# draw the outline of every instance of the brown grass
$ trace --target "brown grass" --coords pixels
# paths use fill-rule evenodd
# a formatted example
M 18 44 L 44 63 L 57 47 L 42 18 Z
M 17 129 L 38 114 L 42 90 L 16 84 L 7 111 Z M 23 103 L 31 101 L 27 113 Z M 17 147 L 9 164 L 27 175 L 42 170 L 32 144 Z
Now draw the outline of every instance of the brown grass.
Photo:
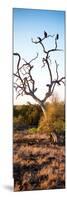
M 48 189 L 65 188 L 65 147 L 60 144 L 51 144 L 49 136 L 45 133 L 30 133 L 19 131 L 15 132 L 14 133 L 14 145 L 13 143 L 14 150 L 13 156 L 14 170 L 14 191 L 33 190 Z

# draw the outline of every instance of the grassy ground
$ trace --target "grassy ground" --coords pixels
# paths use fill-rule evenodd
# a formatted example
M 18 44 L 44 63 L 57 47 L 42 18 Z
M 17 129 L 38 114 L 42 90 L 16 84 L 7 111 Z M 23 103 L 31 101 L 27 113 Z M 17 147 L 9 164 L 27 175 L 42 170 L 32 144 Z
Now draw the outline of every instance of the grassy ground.
M 63 146 L 60 140 L 59 143 L 55 144 L 51 143 L 49 135 L 48 135 L 45 133 L 34 133 L 34 131 L 27 133 L 27 131 L 14 131 L 14 141 L 13 139 L 14 145 L 13 143 L 14 150 L 13 154 L 14 156 L 13 160 L 14 166 L 14 191 L 34 190 L 50 189 L 63 188 L 65 187 L 65 149 L 64 144 Z

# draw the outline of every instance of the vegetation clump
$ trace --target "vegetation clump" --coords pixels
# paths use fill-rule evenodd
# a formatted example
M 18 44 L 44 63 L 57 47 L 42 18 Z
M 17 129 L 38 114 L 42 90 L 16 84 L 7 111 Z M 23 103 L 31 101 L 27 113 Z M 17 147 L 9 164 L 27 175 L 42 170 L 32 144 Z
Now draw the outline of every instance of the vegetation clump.
M 56 132 L 57 134 L 62 133 L 64 133 L 65 127 L 65 115 L 64 108 L 64 104 L 63 102 L 59 102 L 55 101 L 51 103 L 48 103 L 46 110 L 46 120 L 43 115 L 41 118 L 39 124 L 39 131 L 40 129 L 43 130 L 48 133 L 51 132 Z
M 18 129 L 17 128 L 23 129 L 36 128 L 38 125 L 38 123 L 42 114 L 42 113 L 41 109 L 39 105 L 24 105 L 20 106 L 14 106 L 13 113 L 14 118 L 13 122 L 14 124 L 14 128 Z

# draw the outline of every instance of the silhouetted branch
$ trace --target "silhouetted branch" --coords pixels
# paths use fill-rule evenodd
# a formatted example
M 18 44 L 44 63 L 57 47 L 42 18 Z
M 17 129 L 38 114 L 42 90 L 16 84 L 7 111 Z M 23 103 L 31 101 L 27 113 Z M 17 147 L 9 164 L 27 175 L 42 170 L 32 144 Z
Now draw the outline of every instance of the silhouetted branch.
M 61 83 L 65 84 L 64 79 L 65 81 L 65 77 L 64 76 L 59 78 L 58 65 L 56 60 L 55 59 L 56 73 L 56 77 L 54 80 L 51 68 L 51 64 L 50 53 L 53 52 L 59 51 L 63 51 L 62 49 L 58 49 L 58 44 L 59 34 L 53 35 L 48 35 L 47 32 L 44 31 L 44 34 L 42 38 L 41 37 L 37 37 L 37 40 L 33 40 L 32 38 L 32 42 L 35 44 L 40 44 L 43 50 L 44 54 L 43 58 L 42 59 L 43 66 L 41 67 L 47 67 L 49 74 L 49 82 L 50 83 L 46 84 L 47 88 L 47 91 L 45 95 L 44 93 L 44 97 L 41 101 L 35 94 L 35 93 L 37 90 L 37 88 L 35 86 L 35 80 L 33 79 L 32 70 L 34 67 L 34 65 L 32 65 L 32 61 L 33 63 L 38 57 L 38 52 L 37 55 L 28 62 L 23 58 L 22 57 L 23 64 L 20 66 L 21 57 L 19 53 L 14 53 L 13 55 L 18 57 L 17 66 L 17 71 L 18 72 L 14 73 L 14 77 L 16 78 L 16 82 L 14 84 L 14 88 L 16 89 L 17 93 L 17 97 L 22 95 L 23 97 L 24 93 L 26 95 L 30 95 L 41 107 L 44 113 L 44 105 L 46 101 L 52 94 L 55 88 L 56 84 L 59 86 L 61 85 Z M 53 48 L 46 50 L 46 48 L 43 42 L 47 39 L 49 38 L 54 38 L 55 44 L 54 48 Z
M 59 37 L 58 33 L 55 38 L 55 48 L 49 49 L 47 52 L 43 43 L 44 40 L 50 37 L 54 38 L 53 37 L 56 35 L 48 35 L 44 30 L 44 37 L 43 38 L 39 37 L 36 38 L 39 40 L 33 40 L 32 38 L 32 42 L 35 44 L 40 44 L 42 46 L 43 50 L 44 53 L 47 54 L 47 58 L 50 52 L 59 51 L 64 51 L 61 49 L 57 49 L 57 42 L 59 38 Z
M 31 93 L 31 96 L 36 92 L 37 88 L 35 88 L 35 82 L 31 74 L 31 71 L 34 66 L 30 64 L 32 63 L 31 62 L 32 62 L 38 58 L 38 53 L 34 58 L 30 60 L 30 62 L 27 62 L 27 61 L 23 59 L 23 61 L 26 63 L 23 63 L 23 65 L 21 67 L 19 66 L 21 58 L 19 54 L 18 53 L 14 53 L 14 55 L 20 57 L 18 58 L 17 67 L 17 72 L 15 73 L 14 74 L 15 77 L 17 77 L 17 81 L 19 81 L 19 83 L 15 84 L 14 87 L 17 91 L 18 87 L 21 88 L 22 92 L 23 90 L 22 96 L 25 92 L 26 95 L 30 95 Z M 20 93 L 18 93 L 18 96 L 22 94 Z M 25 73 L 23 73 L 24 70 Z M 23 86 L 20 86 L 21 85 Z

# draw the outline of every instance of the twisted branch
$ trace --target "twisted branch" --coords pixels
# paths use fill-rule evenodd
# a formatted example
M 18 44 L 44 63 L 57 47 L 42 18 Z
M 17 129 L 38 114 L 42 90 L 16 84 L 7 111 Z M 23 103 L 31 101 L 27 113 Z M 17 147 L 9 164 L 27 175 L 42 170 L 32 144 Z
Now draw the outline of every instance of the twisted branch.
M 44 106 L 45 102 L 52 94 L 55 88 L 56 84 L 59 86 L 61 85 L 61 83 L 65 84 L 64 79 L 65 81 L 65 77 L 64 76 L 59 78 L 58 68 L 59 64 L 58 66 L 56 59 L 55 61 L 56 73 L 56 77 L 54 80 L 53 77 L 51 68 L 51 64 L 50 53 L 53 52 L 58 51 L 62 51 L 62 49 L 58 49 L 57 47 L 58 47 L 57 43 L 58 43 L 59 36 L 58 33 L 55 37 L 55 35 L 48 35 L 47 32 L 44 31 L 44 35 L 41 39 L 41 37 L 37 37 L 37 40 L 34 41 L 32 38 L 32 42 L 35 44 L 40 44 L 42 48 L 44 53 L 44 57 L 42 59 L 43 66 L 41 67 L 45 67 L 45 64 L 47 68 L 49 73 L 50 82 L 47 85 L 46 83 L 47 89 L 47 90 L 46 94 L 45 94 L 43 99 L 41 101 L 35 94 L 35 93 L 37 90 L 37 88 L 35 86 L 35 80 L 33 78 L 32 73 L 31 75 L 32 70 L 34 67 L 34 65 L 32 65 L 32 62 L 36 60 L 38 57 L 38 52 L 37 55 L 28 62 L 23 58 L 22 57 L 23 64 L 20 66 L 21 57 L 19 53 L 14 53 L 13 55 L 18 57 L 17 68 L 17 70 L 15 74 L 14 72 L 15 79 L 16 77 L 16 82 L 14 84 L 14 88 L 16 89 L 17 93 L 17 97 L 22 95 L 22 97 L 25 93 L 25 95 L 29 95 L 36 101 L 37 101 L 40 106 L 41 106 L 42 110 L 44 110 Z M 46 39 L 51 38 L 49 37 L 54 38 L 55 42 L 55 44 L 54 48 L 46 50 L 45 46 L 43 42 Z
M 37 37 L 38 40 L 34 41 L 32 38 L 32 42 L 35 44 L 40 44 L 42 46 L 44 54 L 45 55 L 42 60 L 43 64 L 42 68 L 43 67 L 45 66 L 45 63 L 48 68 L 49 75 L 50 79 L 50 84 L 46 84 L 46 85 L 48 88 L 47 94 L 46 92 L 44 99 L 43 97 L 42 103 L 46 103 L 45 102 L 47 99 L 48 98 L 52 95 L 53 92 L 56 85 L 56 84 L 61 85 L 61 81 L 64 85 L 64 81 L 62 81 L 66 78 L 65 77 L 61 77 L 59 80 L 58 67 L 58 65 L 55 59 L 56 71 L 56 78 L 54 81 L 52 76 L 51 65 L 50 67 L 51 60 L 49 55 L 51 52 L 60 51 L 64 51 L 62 49 L 58 49 L 57 47 L 58 45 L 57 44 L 59 37 L 58 33 L 56 36 L 54 35 L 48 35 L 44 30 L 44 37 L 43 38 Z M 55 37 L 55 46 L 54 48 L 47 50 L 49 51 L 46 50 L 44 45 L 43 42 L 44 40 L 48 38 L 49 37 L 53 37 L 51 38 Z
M 21 95 L 22 92 L 22 96 L 24 94 L 28 95 L 32 94 L 31 95 L 35 93 L 37 89 L 36 87 L 35 89 L 35 82 L 31 74 L 31 70 L 32 70 L 34 66 L 30 64 L 32 63 L 31 62 L 32 62 L 38 58 L 38 53 L 34 58 L 30 60 L 30 62 L 27 62 L 27 61 L 23 59 L 23 61 L 26 63 L 22 63 L 24 64 L 20 67 L 20 61 L 21 59 L 20 54 L 16 53 L 12 54 L 18 57 L 17 68 L 17 72 L 13 74 L 16 78 L 17 76 L 17 83 L 14 83 L 14 87 L 16 90 L 17 92 L 18 88 L 21 88 L 21 93 L 18 94 L 18 96 Z M 23 73 L 24 70 L 25 73 Z

